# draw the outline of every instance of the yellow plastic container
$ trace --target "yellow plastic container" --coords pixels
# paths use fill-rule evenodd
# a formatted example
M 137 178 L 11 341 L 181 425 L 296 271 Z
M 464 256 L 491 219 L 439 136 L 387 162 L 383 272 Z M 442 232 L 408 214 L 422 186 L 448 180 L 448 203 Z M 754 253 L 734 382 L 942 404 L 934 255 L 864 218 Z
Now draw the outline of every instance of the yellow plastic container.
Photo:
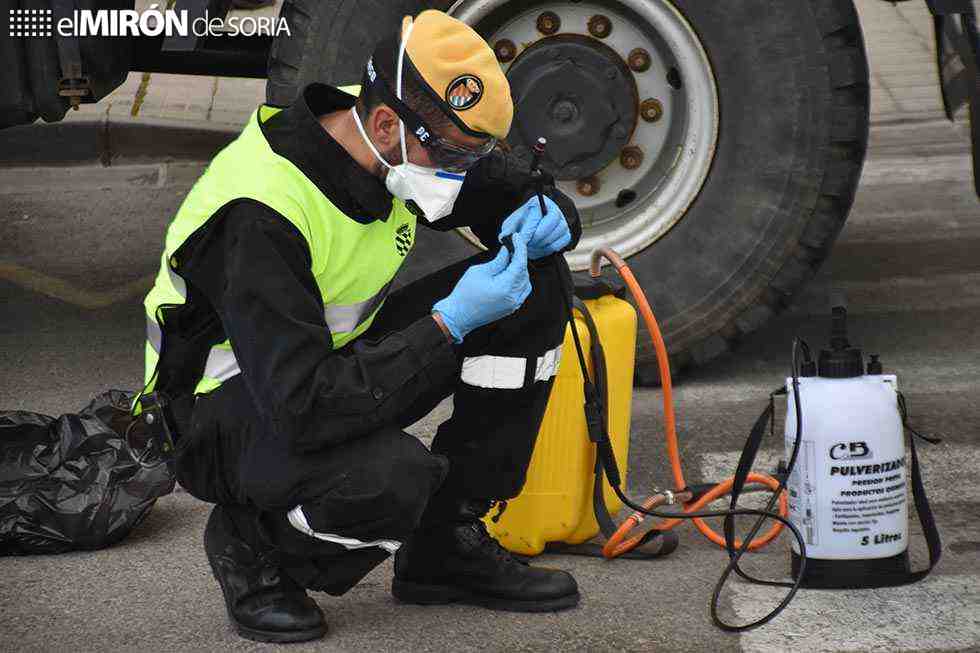
M 538 555 L 549 542 L 582 543 L 598 534 L 599 528 L 593 513 L 592 491 L 594 483 L 595 448 L 588 436 L 583 408 L 583 380 L 570 329 L 567 329 L 563 346 L 561 362 L 533 454 L 524 488 L 519 496 L 511 501 L 497 523 L 486 519 L 489 530 L 510 551 L 525 555 Z M 609 387 L 610 435 L 625 485 L 631 413 L 632 388 L 637 330 L 637 314 L 630 304 L 611 295 L 584 301 L 595 322 L 605 353 Z M 584 321 L 576 311 L 576 325 L 591 374 L 592 368 L 588 352 L 590 337 Z M 604 490 L 606 503 L 612 514 L 623 506 L 607 483 Z

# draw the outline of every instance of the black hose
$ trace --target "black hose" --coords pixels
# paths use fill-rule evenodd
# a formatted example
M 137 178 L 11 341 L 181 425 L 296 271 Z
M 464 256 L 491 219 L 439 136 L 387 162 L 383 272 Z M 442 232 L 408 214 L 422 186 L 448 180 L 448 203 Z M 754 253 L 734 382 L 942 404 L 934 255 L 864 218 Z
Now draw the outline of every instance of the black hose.
M 575 322 L 572 301 L 574 290 L 569 269 L 563 256 L 559 254 L 554 256 L 554 268 L 560 284 L 567 316 L 583 378 L 583 391 L 585 395 L 585 408 L 591 439 L 595 442 L 608 482 L 623 504 L 640 513 L 663 519 L 689 519 L 722 517 L 726 519 L 726 546 L 730 559 L 715 587 L 711 602 L 711 618 L 719 628 L 731 632 L 742 632 L 768 623 L 785 609 L 795 596 L 804 578 L 806 562 L 806 547 L 804 538 L 792 522 L 773 510 L 796 463 L 802 437 L 802 411 L 799 393 L 799 370 L 797 352 L 802 350 L 806 359 L 810 358 L 808 345 L 799 338 L 794 340 L 792 354 L 792 388 L 794 396 L 796 423 L 796 437 L 786 472 L 764 510 L 737 508 L 738 493 L 733 494 L 731 507 L 725 510 L 678 513 L 648 509 L 630 499 L 623 491 L 619 469 L 608 434 L 604 393 L 597 393 L 589 375 Z M 755 536 L 768 518 L 780 522 L 791 532 L 800 548 L 800 567 L 794 582 L 768 581 L 754 578 L 740 568 L 739 563 Z M 789 587 L 790 591 L 774 609 L 758 620 L 742 625 L 734 625 L 724 622 L 718 614 L 721 591 L 733 572 L 751 583 L 772 586 Z M 738 549 L 734 548 L 734 530 L 731 521 L 735 516 L 753 516 L 759 517 Z M 770 412 L 769 419 L 774 419 L 774 415 Z

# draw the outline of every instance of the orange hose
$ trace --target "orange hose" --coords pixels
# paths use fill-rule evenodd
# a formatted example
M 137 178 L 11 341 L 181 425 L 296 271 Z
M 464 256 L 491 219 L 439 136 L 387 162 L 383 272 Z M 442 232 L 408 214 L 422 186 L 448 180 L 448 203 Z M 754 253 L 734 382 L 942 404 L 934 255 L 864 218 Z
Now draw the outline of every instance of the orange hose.
M 659 326 L 642 289 L 625 261 L 609 247 L 603 247 L 593 251 L 590 272 L 593 277 L 599 277 L 601 260 L 604 256 L 615 268 L 626 284 L 638 306 L 651 337 L 656 353 L 663 395 L 664 424 L 667 454 L 670 462 L 674 483 L 678 494 L 687 486 L 681 466 L 672 393 L 672 384 L 666 347 Z M 634 513 L 620 527 L 602 550 L 606 557 L 615 557 L 633 548 L 639 541 L 639 536 L 625 538 L 642 520 L 642 514 Z M 711 490 L 696 501 L 684 504 L 683 513 L 698 512 L 712 501 L 731 493 L 734 478 L 729 478 L 714 486 Z M 777 538 L 784 525 L 776 521 L 769 530 L 749 543 L 748 550 L 755 550 Z M 711 528 L 702 518 L 690 519 L 706 538 L 721 547 L 725 547 L 725 539 Z M 776 491 L 779 486 L 778 480 L 769 475 L 751 472 L 747 475 L 747 485 L 761 485 Z M 652 528 L 663 531 L 670 530 L 687 519 L 675 518 L 657 522 Z M 785 490 L 779 497 L 779 515 L 788 516 L 788 504 Z M 664 495 L 655 495 L 646 500 L 644 507 L 664 502 L 654 500 Z M 736 548 L 742 546 L 738 539 L 735 544 Z

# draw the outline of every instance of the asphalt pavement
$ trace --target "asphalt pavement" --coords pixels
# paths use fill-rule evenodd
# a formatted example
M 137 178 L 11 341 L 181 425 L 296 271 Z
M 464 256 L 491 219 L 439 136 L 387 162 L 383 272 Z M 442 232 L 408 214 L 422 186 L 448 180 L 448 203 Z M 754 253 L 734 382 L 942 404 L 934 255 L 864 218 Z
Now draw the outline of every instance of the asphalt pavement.
M 330 621 L 331 633 L 320 642 L 290 647 L 295 651 L 592 650 L 730 651 L 980 650 L 980 405 L 977 401 L 980 335 L 980 207 L 972 190 L 967 128 L 942 121 L 931 104 L 877 111 L 868 162 L 854 209 L 828 262 L 789 311 L 747 338 L 737 351 L 685 376 L 676 390 L 682 456 L 690 481 L 715 480 L 732 473 L 741 445 L 768 393 L 785 376 L 793 335 L 824 344 L 829 324 L 824 311 L 830 288 L 843 288 L 850 298 L 852 341 L 880 355 L 888 371 L 896 372 L 919 430 L 944 436 L 942 444 L 921 447 L 926 484 L 943 538 L 943 562 L 920 584 L 884 590 L 805 591 L 769 626 L 744 634 L 725 634 L 712 626 L 707 603 L 727 556 L 688 527 L 680 528 L 681 547 L 668 559 L 641 562 L 547 555 L 539 563 L 571 569 L 582 586 L 582 606 L 556 615 L 519 615 L 454 606 L 424 607 L 397 605 L 390 596 L 391 564 L 386 562 L 343 598 L 314 594 Z M 143 320 L 140 302 L 155 268 L 165 226 L 204 164 L 178 154 L 161 159 L 125 160 L 110 168 L 95 166 L 14 166 L 0 172 L 0 407 L 53 414 L 76 410 L 106 388 L 139 388 L 142 375 Z M 0 559 L 0 651 L 208 650 L 264 650 L 270 647 L 240 640 L 228 626 L 219 589 L 210 574 L 200 541 L 209 506 L 180 491 L 161 499 L 145 521 L 122 544 L 100 552 Z M 635 390 L 629 484 L 635 495 L 669 478 L 664 460 L 659 390 Z M 780 601 L 782 591 L 733 581 L 725 592 L 721 609 L 728 620 L 750 621 Z M 785 536 L 749 560 L 751 569 L 783 579 L 788 571 L 788 541 Z M 877 106 L 902 94 L 884 65 L 878 69 Z M 425 440 L 449 408 L 446 404 L 412 430 Z M 912 519 L 913 563 L 924 565 L 926 550 Z M 762 452 L 759 467 L 768 470 L 779 456 L 777 441 Z M 452 251 L 461 251 L 462 241 L 452 234 L 441 236 Z

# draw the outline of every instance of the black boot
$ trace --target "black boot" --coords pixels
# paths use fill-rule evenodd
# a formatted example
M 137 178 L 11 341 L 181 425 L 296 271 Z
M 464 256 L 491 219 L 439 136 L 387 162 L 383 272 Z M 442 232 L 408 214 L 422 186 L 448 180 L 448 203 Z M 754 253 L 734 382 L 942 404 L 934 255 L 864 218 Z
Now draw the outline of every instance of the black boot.
M 441 517 L 425 519 L 419 529 L 398 551 L 395 558 L 395 576 L 392 588 L 393 595 L 400 601 L 418 604 L 466 603 L 493 609 L 523 612 L 550 612 L 576 606 L 580 598 L 576 581 L 569 573 L 558 570 L 532 567 L 514 557 L 490 536 L 481 518 L 490 509 L 491 501 L 465 501 L 455 504 L 454 509 Z
M 241 636 L 251 640 L 266 642 L 294 642 L 318 639 L 327 632 L 327 626 L 319 606 L 287 574 L 280 572 L 275 547 L 261 543 L 256 516 L 241 508 L 217 505 L 212 511 L 205 530 L 204 538 L 205 550 L 214 575 L 221 586 L 229 618 Z

